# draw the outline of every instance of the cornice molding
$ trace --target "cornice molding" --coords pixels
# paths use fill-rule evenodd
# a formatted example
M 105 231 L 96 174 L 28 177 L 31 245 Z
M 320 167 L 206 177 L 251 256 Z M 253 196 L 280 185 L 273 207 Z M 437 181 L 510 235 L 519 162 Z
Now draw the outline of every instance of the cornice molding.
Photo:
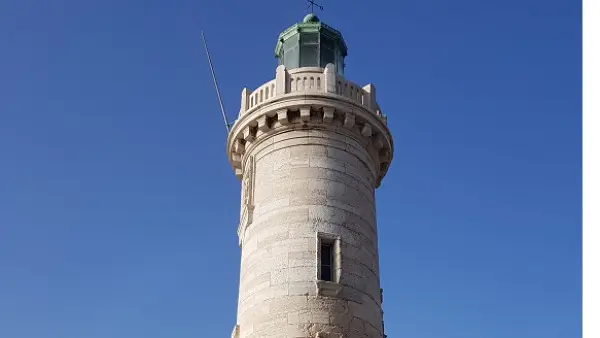
M 239 118 L 231 129 L 227 143 L 228 157 L 237 177 L 241 179 L 243 174 L 242 163 L 247 152 L 254 142 L 262 142 L 270 136 L 289 130 L 314 128 L 346 133 L 361 141 L 370 155 L 377 169 L 376 178 L 376 186 L 380 184 L 387 171 L 393 157 L 393 140 L 390 132 L 385 124 L 385 120 L 378 116 L 368 109 L 338 95 L 329 93 L 301 93 L 297 92 L 286 94 L 254 107 Z

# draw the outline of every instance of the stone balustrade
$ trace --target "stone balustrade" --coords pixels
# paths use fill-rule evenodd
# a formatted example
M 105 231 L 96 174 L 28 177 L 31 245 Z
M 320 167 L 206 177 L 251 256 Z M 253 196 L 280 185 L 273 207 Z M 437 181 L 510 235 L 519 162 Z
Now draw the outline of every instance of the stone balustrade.
M 334 64 L 329 64 L 326 68 L 310 67 L 297 68 L 289 71 L 283 66 L 278 67 L 276 73 L 276 78 L 262 85 L 254 91 L 249 91 L 246 87 L 242 90 L 241 105 L 238 117 L 239 118 L 264 105 L 277 100 L 288 94 L 298 94 L 303 92 L 314 95 L 323 94 L 340 96 L 367 109 L 380 118 L 384 123 L 388 122 L 386 116 L 382 113 L 376 100 L 376 93 L 374 85 L 370 84 L 362 87 L 336 74 Z

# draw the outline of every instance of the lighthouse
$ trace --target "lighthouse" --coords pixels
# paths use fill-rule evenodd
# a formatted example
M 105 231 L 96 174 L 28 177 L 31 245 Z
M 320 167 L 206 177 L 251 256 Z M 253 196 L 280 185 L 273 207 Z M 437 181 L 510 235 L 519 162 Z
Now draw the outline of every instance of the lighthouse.
M 312 338 L 384 338 L 376 213 L 375 190 L 381 183 L 391 163 L 393 152 L 393 141 L 373 84 L 359 85 L 346 78 L 344 61 L 347 54 L 347 46 L 340 32 L 324 23 L 315 14 L 310 14 L 281 33 L 276 44 L 275 55 L 278 62 L 273 79 L 252 90 L 242 89 L 240 112 L 228 135 L 227 154 L 235 174 L 241 181 L 240 219 L 237 231 L 241 253 L 241 262 L 237 317 L 231 338 L 265 338 L 269 337 Z

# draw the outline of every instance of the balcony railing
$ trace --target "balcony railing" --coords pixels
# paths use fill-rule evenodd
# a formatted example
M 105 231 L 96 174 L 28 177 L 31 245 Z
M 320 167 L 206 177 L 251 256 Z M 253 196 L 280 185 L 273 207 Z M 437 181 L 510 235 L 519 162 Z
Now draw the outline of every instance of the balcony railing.
M 382 119 L 385 123 L 387 119 L 382 113 L 376 101 L 376 96 L 375 87 L 371 84 L 361 87 L 354 83 L 336 74 L 334 66 L 330 64 L 325 68 L 305 67 L 287 71 L 284 66 L 278 66 L 276 74 L 276 78 L 264 84 L 253 91 L 244 88 L 242 92 L 241 107 L 239 114 L 240 117 L 257 107 L 291 93 L 323 93 L 337 95 L 347 99 L 370 110 Z

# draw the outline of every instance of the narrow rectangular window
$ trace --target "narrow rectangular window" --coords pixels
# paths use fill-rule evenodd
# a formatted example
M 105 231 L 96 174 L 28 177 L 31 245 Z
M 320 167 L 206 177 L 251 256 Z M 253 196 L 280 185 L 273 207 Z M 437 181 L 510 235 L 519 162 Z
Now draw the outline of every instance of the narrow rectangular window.
M 333 266 L 333 257 L 332 252 L 333 247 L 332 243 L 321 243 L 320 253 L 321 273 L 320 280 L 333 281 L 333 272 L 332 274 Z
M 318 260 L 318 270 L 317 279 L 323 281 L 339 283 L 340 278 L 341 262 L 340 239 L 338 235 L 319 233 L 318 236 L 318 244 L 317 248 L 318 252 L 317 256 Z

